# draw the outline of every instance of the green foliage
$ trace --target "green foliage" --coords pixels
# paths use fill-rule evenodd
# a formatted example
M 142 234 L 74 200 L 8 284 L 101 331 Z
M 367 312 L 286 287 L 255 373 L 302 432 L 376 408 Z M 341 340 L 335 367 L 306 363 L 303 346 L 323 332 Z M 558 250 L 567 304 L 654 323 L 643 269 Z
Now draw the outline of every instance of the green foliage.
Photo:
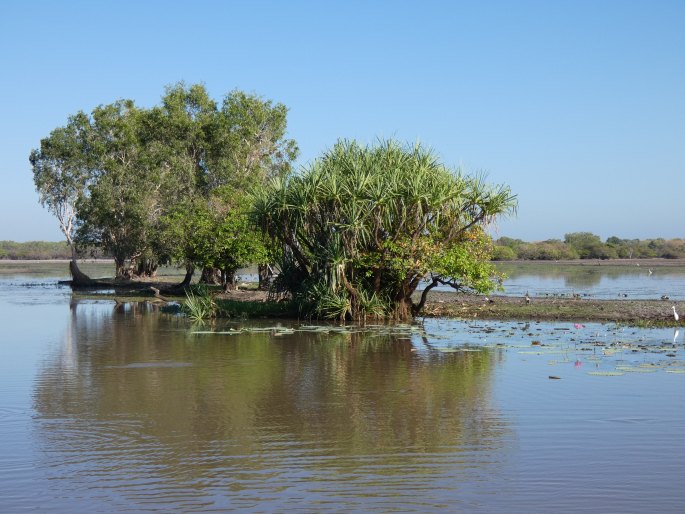
M 526 242 L 520 239 L 515 239 L 504 236 L 499 238 L 495 243 L 499 246 L 509 247 L 515 249 Z
M 666 240 L 661 238 L 644 240 L 634 239 L 622 239 L 615 236 L 609 237 L 604 244 L 598 236 L 588 232 L 566 234 L 564 241 L 554 239 L 538 242 L 527 243 L 522 241 L 504 237 L 500 238 L 496 241 L 493 255 L 495 260 L 510 260 L 514 259 L 531 260 L 568 260 L 581 258 L 586 259 L 614 259 L 665 258 L 669 259 L 680 258 L 685 258 L 685 239 L 676 239 Z M 510 255 L 514 251 L 514 258 Z
M 548 240 L 543 242 L 522 244 L 517 247 L 517 254 L 519 259 L 530 260 L 571 260 L 579 258 L 578 252 L 574 248 L 559 240 Z
M 217 191 L 208 204 L 201 207 L 195 211 L 195 217 L 191 220 L 192 228 L 191 243 L 193 247 L 192 253 L 200 264 L 206 266 L 220 269 L 232 277 L 238 269 L 255 262 L 263 262 L 266 258 L 267 252 L 262 235 L 255 231 L 249 220 L 247 213 L 248 205 L 244 196 L 236 195 L 231 198 L 231 192 L 224 188 Z
M 600 258 L 603 244 L 599 236 L 593 234 L 588 232 L 579 232 L 575 233 L 570 233 L 565 235 L 564 242 L 576 251 L 581 259 L 588 258 Z
M 508 261 L 517 259 L 517 255 L 513 248 L 506 246 L 501 246 L 497 245 L 493 247 L 492 260 L 497 261 Z
M 89 116 L 81 112 L 70 118 L 67 127 L 55 129 L 30 156 L 41 202 L 57 217 L 69 244 L 75 229 L 74 243 L 98 247 L 115 258 L 118 278 L 139 270 L 152 270 L 157 264 L 173 262 L 188 266 L 220 266 L 226 273 L 248 262 L 259 262 L 265 254 L 259 237 L 247 223 L 244 213 L 244 202 L 238 198 L 246 187 L 288 173 L 298 151 L 295 142 L 285 138 L 287 107 L 238 91 L 227 94 L 220 105 L 210 98 L 204 86 L 179 83 L 167 88 L 160 105 L 149 109 L 138 108 L 130 99 L 96 107 Z M 198 241 L 198 233 L 207 240 Z
M 199 321 L 209 319 L 215 317 L 217 312 L 217 305 L 208 289 L 205 286 L 199 285 L 194 288 L 188 288 L 186 291 L 186 298 L 181 307 L 181 312 L 194 321 Z
M 67 125 L 53 130 L 48 137 L 41 140 L 39 149 L 32 150 L 29 159 L 32 166 L 33 176 L 40 203 L 57 218 L 61 230 L 71 248 L 73 258 L 76 254 L 74 235 L 77 215 L 76 206 L 86 193 L 87 186 L 90 179 L 88 149 L 89 141 L 88 134 L 89 120 L 84 113 L 80 112 L 69 118 Z
M 444 245 L 443 251 L 432 256 L 430 267 L 431 273 L 437 277 L 459 277 L 459 288 L 481 293 L 489 293 L 500 286 L 504 277 L 497 271 L 492 263 L 492 241 L 479 226 L 469 230 L 459 243 Z
M 0 259 L 23 260 L 67 259 L 71 257 L 71 250 L 66 242 L 55 242 L 33 241 L 19 243 L 11 241 L 0 241 Z
M 297 316 L 297 310 L 292 302 L 269 302 L 247 301 L 239 301 L 223 299 L 216 299 L 218 315 L 222 317 L 245 319 L 281 317 L 293 318 Z
M 326 317 L 359 319 L 392 311 L 395 317 L 406 318 L 418 312 L 422 305 L 413 303 L 411 297 L 423 279 L 433 272 L 430 288 L 441 283 L 464 289 L 489 290 L 496 285 L 488 276 L 492 269 L 485 258 L 489 247 L 482 226 L 515 208 L 515 200 L 507 186 L 487 186 L 480 177 L 470 177 L 447 169 L 428 151 L 419 146 L 405 147 L 392 141 L 380 142 L 376 147 L 363 147 L 354 142 L 341 141 L 302 173 L 272 180 L 268 188 L 255 192 L 254 220 L 284 249 L 281 258 L 283 280 L 281 281 L 311 314 Z

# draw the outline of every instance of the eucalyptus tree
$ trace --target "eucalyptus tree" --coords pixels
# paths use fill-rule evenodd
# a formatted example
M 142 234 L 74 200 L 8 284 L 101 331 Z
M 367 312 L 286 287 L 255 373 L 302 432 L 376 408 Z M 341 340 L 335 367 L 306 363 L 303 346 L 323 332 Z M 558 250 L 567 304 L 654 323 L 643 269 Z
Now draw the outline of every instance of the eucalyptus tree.
M 494 269 L 489 262 L 490 240 L 483 229 L 499 216 L 514 212 L 517 200 L 506 185 L 487 185 L 482 179 L 448 169 L 430 152 L 419 146 L 403 146 L 393 141 L 384 141 L 373 147 L 365 147 L 353 142 L 341 141 L 301 173 L 272 179 L 268 187 L 254 192 L 253 219 L 269 236 L 283 247 L 281 283 L 310 314 L 332 317 L 359 319 L 369 315 L 389 315 L 399 319 L 410 318 L 422 309 L 428 291 L 441 284 L 460 290 L 487 292 L 495 288 Z M 427 284 L 419 301 L 413 301 L 412 296 L 425 279 Z
M 227 94 L 220 105 L 211 99 L 203 85 L 178 83 L 167 88 L 159 106 L 148 109 L 138 108 L 132 100 L 121 100 L 97 107 L 89 114 L 79 113 L 70 119 L 66 127 L 55 130 L 31 155 L 35 181 L 42 203 L 55 214 L 70 245 L 93 245 L 114 257 L 117 277 L 122 278 L 134 273 L 153 273 L 158 263 L 172 261 L 186 266 L 188 283 L 195 266 L 212 267 L 221 261 L 224 272 L 230 269 L 230 243 L 224 246 L 221 259 L 210 252 L 198 252 L 197 233 L 203 233 L 209 242 L 231 237 L 231 232 L 248 230 L 240 198 L 247 187 L 288 172 L 298 152 L 295 142 L 285 137 L 287 108 L 237 90 Z M 182 234 L 170 223 L 178 223 L 181 229 L 202 226 L 204 231 Z M 238 245 L 236 261 L 244 262 L 244 246 Z M 263 259 L 264 252 L 258 251 L 252 258 Z M 225 201 L 229 190 L 232 201 Z M 212 217 L 204 215 L 213 209 Z
M 284 105 L 236 90 L 226 94 L 220 107 L 209 96 L 204 86 L 197 84 L 189 86 L 179 83 L 168 88 L 160 106 L 152 114 L 159 135 L 169 153 L 168 165 L 175 170 L 181 184 L 186 184 L 183 201 L 170 202 L 169 216 L 165 218 L 165 230 L 158 233 L 179 233 L 169 223 L 172 218 L 183 224 L 202 227 L 201 231 L 194 230 L 184 237 L 166 238 L 167 241 L 178 241 L 179 247 L 171 251 L 176 261 L 186 266 L 187 274 L 183 283 L 187 283 L 196 265 L 204 268 L 203 277 L 207 280 L 214 275 L 211 268 L 223 270 L 226 276 L 227 248 L 222 251 L 224 258 L 217 260 L 215 252 L 197 250 L 204 245 L 198 241 L 198 233 L 205 233 L 206 245 L 212 246 L 214 240 L 220 247 L 223 239 L 230 232 L 229 223 L 235 223 L 237 229 L 250 231 L 249 227 L 243 225 L 244 217 L 239 207 L 234 214 L 230 209 L 245 203 L 240 198 L 249 187 L 261 184 L 272 177 L 288 174 L 299 150 L 294 140 L 286 138 L 287 122 L 287 109 Z M 252 263 L 259 263 L 266 253 L 259 251 L 253 257 Z M 206 215 L 208 208 L 213 208 L 224 217 Z M 235 247 L 238 254 L 250 245 Z M 218 201 L 227 198 L 227 191 L 233 201 Z M 220 261 L 225 262 L 221 267 L 216 264 Z
M 291 172 L 292 164 L 297 157 L 299 150 L 295 140 L 286 138 L 287 126 L 287 107 L 280 103 L 274 104 L 257 96 L 234 90 L 224 97 L 219 118 L 220 122 L 217 142 L 213 159 L 216 164 L 215 173 L 209 177 L 208 186 L 213 187 L 228 186 L 236 192 L 243 192 L 253 187 L 264 184 L 271 179 L 284 176 Z M 269 281 L 269 262 L 257 260 L 259 280 L 260 289 L 266 287 Z M 261 252 L 263 259 L 267 259 L 268 252 Z
M 66 126 L 54 129 L 47 138 L 42 139 L 39 148 L 32 150 L 29 159 L 32 166 L 33 176 L 40 203 L 55 216 L 71 250 L 70 270 L 74 280 L 81 283 L 89 281 L 88 277 L 79 270 L 77 263 L 77 251 L 75 236 L 79 202 L 87 193 L 87 188 L 91 178 L 88 145 L 89 120 L 86 114 L 80 112 L 70 117 Z
M 188 222 L 196 211 L 195 206 L 199 203 L 206 201 L 199 185 L 207 174 L 209 169 L 208 156 L 217 120 L 217 104 L 209 96 L 204 86 L 198 84 L 187 87 L 183 82 L 166 88 L 160 104 L 143 112 L 140 121 L 139 137 L 147 153 L 148 161 L 156 173 L 158 206 L 148 212 L 149 232 L 147 249 L 139 264 L 139 272 L 146 271 L 144 265 L 173 262 L 186 267 L 186 278 L 181 285 L 187 285 L 192 277 L 196 263 L 186 241 L 193 235 L 183 231 L 189 230 Z
M 99 247 L 114 257 L 117 278 L 125 278 L 133 272 L 126 263 L 133 263 L 147 251 L 151 227 L 150 216 L 155 214 L 160 207 L 161 178 L 163 169 L 157 166 L 141 136 L 141 118 L 145 113 L 130 100 L 120 100 L 111 104 L 99 106 L 92 111 L 89 130 L 89 136 L 92 167 L 90 171 L 91 181 L 87 194 L 79 199 L 79 221 L 77 236 L 78 242 Z
M 290 172 L 299 150 L 294 140 L 286 138 L 287 126 L 287 107 L 279 102 L 275 104 L 258 96 L 234 90 L 224 97 L 220 112 L 216 143 L 210 159 L 214 162 L 214 168 L 207 178 L 207 186 L 210 190 L 216 187 L 229 186 L 236 190 L 243 190 L 274 177 L 283 176 Z

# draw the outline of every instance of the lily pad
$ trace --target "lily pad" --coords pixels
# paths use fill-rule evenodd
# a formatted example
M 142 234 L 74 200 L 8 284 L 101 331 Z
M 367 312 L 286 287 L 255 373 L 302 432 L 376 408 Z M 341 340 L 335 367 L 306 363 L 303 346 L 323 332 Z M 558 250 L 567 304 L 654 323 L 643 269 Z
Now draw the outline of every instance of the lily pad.
M 651 368 L 653 369 L 641 367 L 621 366 L 617 366 L 616 369 L 621 372 L 642 373 L 652 373 L 657 371 L 657 369 Z
M 240 334 L 244 331 L 240 330 L 231 330 L 229 331 L 195 331 L 191 332 L 191 334 L 196 335 L 235 335 Z

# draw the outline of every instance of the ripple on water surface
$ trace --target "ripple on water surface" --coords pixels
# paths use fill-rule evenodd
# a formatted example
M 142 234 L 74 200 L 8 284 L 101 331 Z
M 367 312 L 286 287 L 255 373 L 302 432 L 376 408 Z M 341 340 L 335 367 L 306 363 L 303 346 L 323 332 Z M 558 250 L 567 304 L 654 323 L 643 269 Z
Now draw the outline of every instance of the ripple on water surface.
M 242 510 L 281 511 L 285 509 L 346 511 L 589 512 L 680 512 L 685 495 L 674 477 L 685 476 L 685 442 L 681 436 L 685 421 L 685 353 L 682 336 L 671 329 L 647 330 L 608 325 L 428 320 L 416 325 L 352 326 L 232 322 L 196 327 L 180 318 L 138 309 L 119 309 L 105 302 L 70 305 L 68 300 L 50 311 L 55 328 L 5 321 L 21 343 L 0 378 L 3 459 L 0 463 L 0 510 L 10 512 L 40 508 L 54 512 L 92 511 L 179 512 Z

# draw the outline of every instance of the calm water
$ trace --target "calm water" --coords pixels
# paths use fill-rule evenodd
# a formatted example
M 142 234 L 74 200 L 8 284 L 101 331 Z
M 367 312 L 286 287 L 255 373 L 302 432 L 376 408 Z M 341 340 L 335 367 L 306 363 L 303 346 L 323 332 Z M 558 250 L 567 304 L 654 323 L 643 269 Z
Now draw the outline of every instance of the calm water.
M 70 291 L 49 280 L 14 276 L 0 280 L 0 310 L 4 327 L 0 351 L 0 512 L 144 512 L 273 511 L 546 512 L 685 512 L 685 490 L 680 482 L 685 473 L 685 365 L 684 334 L 668 330 L 624 329 L 611 325 L 536 324 L 431 320 L 413 326 L 319 327 L 282 323 L 278 326 L 242 322 L 199 327 L 146 306 L 116 307 L 109 301 L 72 302 Z
M 502 294 L 514 296 L 524 296 L 527 292 L 532 296 L 570 296 L 577 294 L 587 297 L 602 299 L 659 299 L 664 295 L 674 300 L 685 300 L 685 266 L 669 266 L 655 267 L 650 271 L 649 265 L 635 266 L 622 266 L 606 264 L 594 265 L 571 265 L 552 262 L 538 262 L 532 261 L 521 263 L 498 263 L 497 267 L 507 275 Z M 14 279 L 14 283 L 19 284 L 28 281 L 35 281 L 40 278 L 65 280 L 69 278 L 67 263 L 35 263 L 0 261 L 0 276 Z M 111 277 L 114 273 L 114 267 L 112 263 L 100 261 L 96 263 L 86 263 L 80 264 L 81 269 L 92 277 Z M 256 268 L 246 268 L 238 272 L 237 281 L 257 282 Z M 180 282 L 185 271 L 174 268 L 160 268 L 159 275 L 176 276 Z M 452 289 L 438 286 L 438 290 L 450 290 Z
M 533 296 L 570 296 L 574 294 L 601 299 L 615 299 L 619 298 L 638 299 L 659 299 L 664 295 L 674 300 L 685 300 L 685 268 L 681 266 L 665 267 L 655 267 L 650 271 L 649 266 L 618 266 L 606 265 L 588 266 L 556 264 L 551 262 L 546 264 L 531 263 L 498 265 L 508 276 L 504 283 L 505 295 L 522 296 L 527 292 Z

